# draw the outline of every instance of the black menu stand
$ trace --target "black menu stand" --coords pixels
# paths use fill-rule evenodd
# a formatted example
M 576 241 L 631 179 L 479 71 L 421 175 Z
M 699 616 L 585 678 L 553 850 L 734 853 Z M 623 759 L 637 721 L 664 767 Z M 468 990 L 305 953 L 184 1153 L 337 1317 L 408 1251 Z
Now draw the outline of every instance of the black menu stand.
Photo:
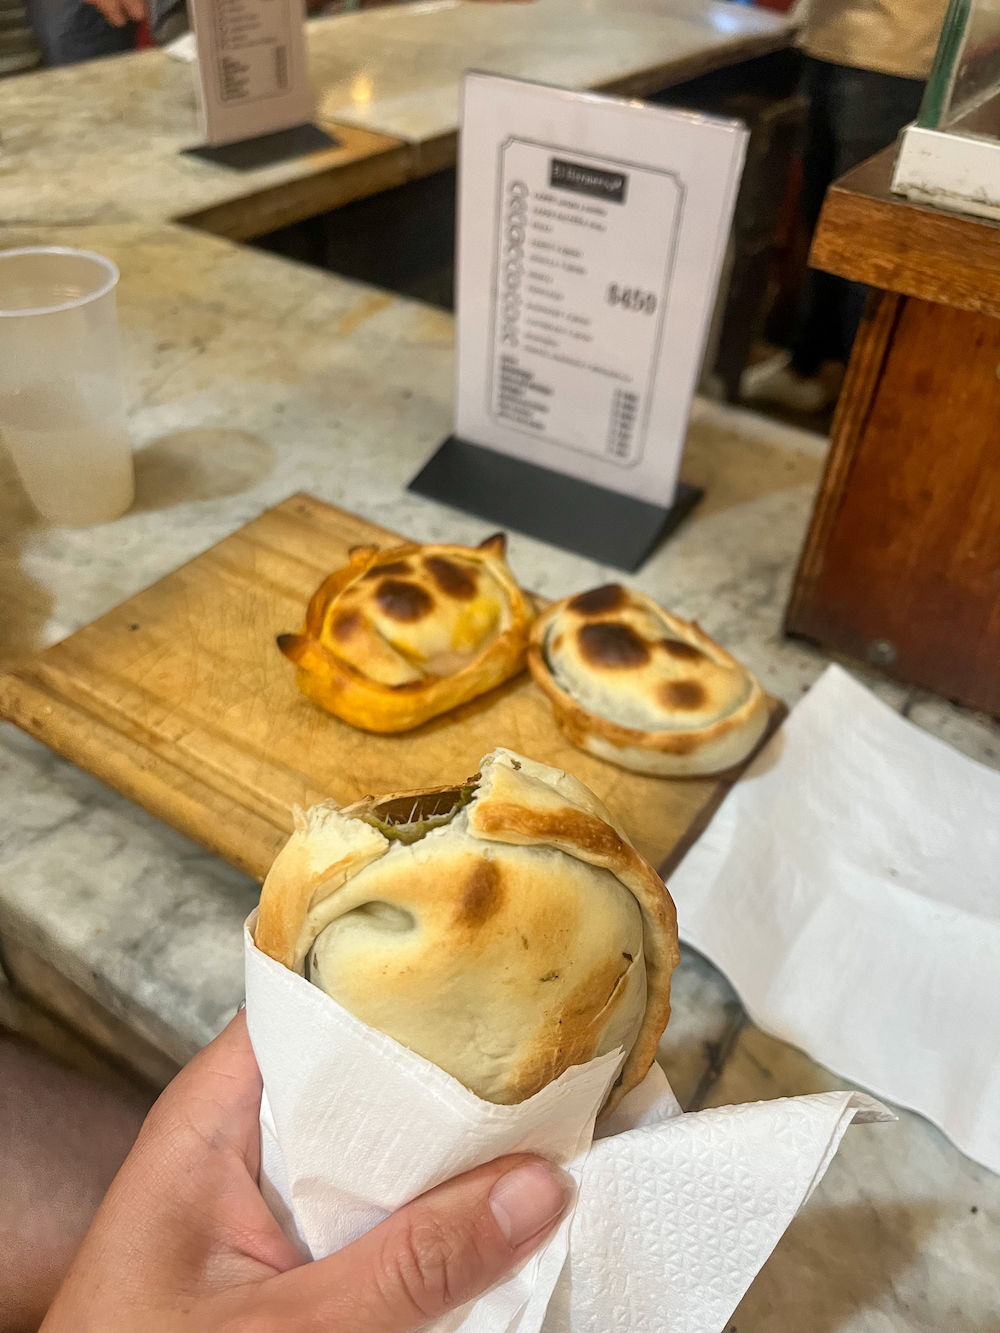
M 248 171 L 309 154 L 327 148 L 340 146 L 340 141 L 312 123 L 301 125 L 216 147 L 204 146 L 183 150 L 186 155 L 195 156 L 234 170 Z
M 409 484 L 408 490 L 629 573 L 638 569 L 656 546 L 676 528 L 703 496 L 703 490 L 680 481 L 672 507 L 663 508 L 450 436 Z

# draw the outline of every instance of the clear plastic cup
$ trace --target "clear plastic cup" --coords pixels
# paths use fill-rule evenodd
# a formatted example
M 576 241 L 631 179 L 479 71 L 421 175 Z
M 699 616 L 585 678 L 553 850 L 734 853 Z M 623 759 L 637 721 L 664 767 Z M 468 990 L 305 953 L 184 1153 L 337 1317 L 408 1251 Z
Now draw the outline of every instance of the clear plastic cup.
M 58 247 L 0 250 L 0 433 L 32 502 L 42 516 L 53 524 L 80 527 L 112 520 L 126 511 L 134 500 L 133 451 L 126 430 L 122 396 L 119 335 L 114 295 L 120 272 L 112 262 L 97 253 Z

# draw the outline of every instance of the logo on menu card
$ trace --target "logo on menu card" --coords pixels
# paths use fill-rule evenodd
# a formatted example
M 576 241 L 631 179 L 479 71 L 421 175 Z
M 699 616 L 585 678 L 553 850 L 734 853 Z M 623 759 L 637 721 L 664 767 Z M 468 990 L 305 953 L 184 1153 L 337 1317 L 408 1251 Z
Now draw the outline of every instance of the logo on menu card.
M 624 173 L 605 170 L 553 157 L 550 161 L 549 185 L 553 188 L 558 188 L 592 196 L 610 202 L 624 204 L 628 179 Z

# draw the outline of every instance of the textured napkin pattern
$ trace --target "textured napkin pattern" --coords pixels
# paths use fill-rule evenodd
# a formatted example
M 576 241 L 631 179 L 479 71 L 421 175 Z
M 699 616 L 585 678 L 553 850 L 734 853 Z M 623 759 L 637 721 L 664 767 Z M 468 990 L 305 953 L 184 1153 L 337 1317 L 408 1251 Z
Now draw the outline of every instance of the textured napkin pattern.
M 831 666 L 728 795 L 711 823 L 670 880 L 681 936 L 713 961 L 731 981 L 756 1023 L 856 1083 L 927 1116 L 978 1162 L 1000 1172 L 1000 789 L 1000 774 L 969 759 L 899 716 L 838 667 Z
M 893 1116 L 870 1097 L 845 1091 L 715 1109 L 684 1115 L 595 1142 L 584 1171 L 583 1187 L 570 1235 L 570 1261 L 553 1298 L 543 1333 L 718 1333 L 787 1227 L 825 1172 L 845 1131 L 853 1120 L 891 1120 Z

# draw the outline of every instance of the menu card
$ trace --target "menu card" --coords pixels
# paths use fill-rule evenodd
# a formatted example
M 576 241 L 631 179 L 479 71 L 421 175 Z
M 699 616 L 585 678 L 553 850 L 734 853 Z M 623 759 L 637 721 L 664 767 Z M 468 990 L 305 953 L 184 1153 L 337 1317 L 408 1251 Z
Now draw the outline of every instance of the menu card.
M 457 437 L 655 504 L 672 504 L 687 420 L 718 285 L 748 134 L 739 122 L 482 74 L 468 74 L 465 83 L 461 147 L 458 252 L 458 367 L 456 433 Z
M 308 80 L 304 36 L 304 15 L 302 0 L 190 0 L 190 10 L 197 38 L 201 114 L 206 144 L 220 146 L 301 125 L 309 121 L 313 112 L 313 99 Z

